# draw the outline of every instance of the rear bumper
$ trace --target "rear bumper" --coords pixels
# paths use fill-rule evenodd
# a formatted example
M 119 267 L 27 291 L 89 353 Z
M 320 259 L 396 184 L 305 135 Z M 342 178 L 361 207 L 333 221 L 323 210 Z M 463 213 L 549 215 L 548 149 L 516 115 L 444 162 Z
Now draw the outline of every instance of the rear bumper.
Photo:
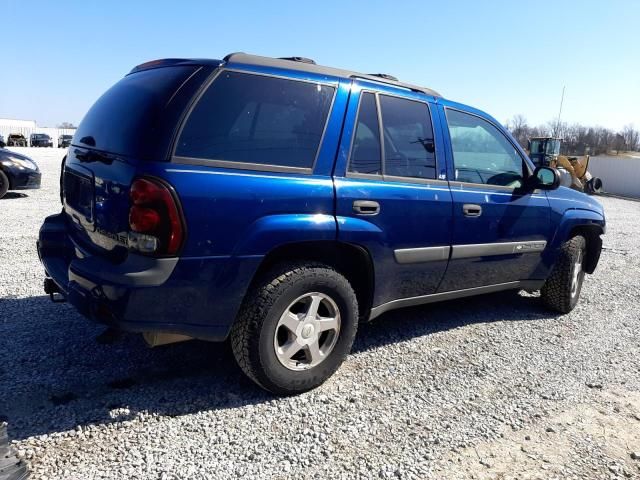
M 152 258 L 130 253 L 123 263 L 115 264 L 101 257 L 89 255 L 79 249 L 70 236 L 65 214 L 58 214 L 47 218 L 41 228 L 38 243 L 38 253 L 48 276 L 55 284 L 61 295 L 87 318 L 127 331 L 136 332 L 171 332 L 209 340 L 220 341 L 226 339 L 250 280 L 261 258 L 206 257 L 188 258 Z

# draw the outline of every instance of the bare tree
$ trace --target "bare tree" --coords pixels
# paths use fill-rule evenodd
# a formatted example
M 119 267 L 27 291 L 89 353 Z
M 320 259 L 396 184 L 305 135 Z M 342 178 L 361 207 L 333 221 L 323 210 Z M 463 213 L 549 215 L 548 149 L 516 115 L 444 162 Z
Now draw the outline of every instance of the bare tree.
M 551 136 L 555 138 L 559 138 L 563 139 L 567 133 L 568 126 L 566 122 L 560 122 L 557 120 L 551 120 L 547 122 L 547 131 L 549 131 Z
M 623 136 L 626 149 L 633 151 L 640 149 L 640 132 L 634 129 L 633 124 L 628 124 L 623 127 L 622 136 Z
M 528 125 L 526 119 L 523 115 L 516 115 L 506 122 L 506 126 L 521 145 L 526 148 L 529 139 L 533 137 L 542 137 L 549 136 L 563 139 L 561 153 L 568 155 L 582 155 L 586 154 L 597 155 L 614 150 L 618 152 L 628 150 L 640 150 L 640 133 L 630 124 L 625 126 L 620 134 L 612 130 L 597 126 L 597 127 L 586 126 L 576 123 L 570 125 L 565 122 L 558 123 L 557 120 L 552 120 L 543 125 L 533 126 Z
M 73 123 L 67 122 L 61 122 L 63 123 L 59 124 L 57 128 L 62 129 L 75 129 L 76 127 Z
M 511 119 L 507 121 L 507 129 L 511 132 L 513 136 L 523 148 L 527 148 L 528 144 L 528 141 L 531 136 L 530 128 L 528 125 L 526 118 L 522 115 L 518 114 Z

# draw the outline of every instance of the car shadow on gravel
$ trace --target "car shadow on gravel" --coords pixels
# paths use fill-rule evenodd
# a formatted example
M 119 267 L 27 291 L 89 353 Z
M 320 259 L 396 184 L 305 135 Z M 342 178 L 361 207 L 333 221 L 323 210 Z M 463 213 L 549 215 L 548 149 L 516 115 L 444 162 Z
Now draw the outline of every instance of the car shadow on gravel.
M 28 197 L 28 195 L 24 193 L 12 192 L 7 192 L 0 200 L 5 200 L 18 199 Z
M 0 398 L 0 421 L 8 421 L 10 438 L 16 439 L 71 430 L 92 424 L 100 424 L 139 419 L 141 414 L 148 416 L 177 416 L 211 410 L 230 409 L 271 401 L 274 397 L 260 389 L 245 377 L 236 365 L 228 345 L 195 341 L 149 349 L 139 335 L 124 334 L 109 345 L 95 341 L 105 328 L 89 322 L 67 304 L 52 304 L 46 295 L 26 298 L 0 299 Z M 550 317 L 535 298 L 518 296 L 513 291 L 486 296 L 391 312 L 368 324 L 362 325 L 354 346 L 354 352 L 367 350 L 425 335 L 461 327 L 469 323 L 546 319 Z

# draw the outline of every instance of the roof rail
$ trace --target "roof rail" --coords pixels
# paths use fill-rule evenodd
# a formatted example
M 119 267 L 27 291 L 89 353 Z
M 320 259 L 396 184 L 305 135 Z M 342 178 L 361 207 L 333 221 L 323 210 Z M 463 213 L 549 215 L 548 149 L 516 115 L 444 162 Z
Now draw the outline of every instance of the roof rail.
M 388 80 L 396 81 L 397 82 L 399 81 L 397 77 L 388 74 L 380 73 L 371 73 L 373 74 L 369 74 L 369 75 L 382 78 Z
M 392 85 L 400 88 L 404 88 L 410 91 L 421 93 L 437 97 L 442 97 L 439 93 L 429 88 L 413 85 L 391 79 L 384 77 L 376 76 L 369 74 L 362 74 L 354 73 L 350 75 L 350 78 L 357 79 L 372 81 L 380 83 Z
M 279 59 L 284 60 L 292 61 L 310 64 L 316 65 L 316 62 L 312 59 L 304 57 L 294 56 L 292 57 L 279 57 Z
M 245 52 L 233 52 L 223 57 L 223 60 L 224 62 L 228 62 L 231 58 L 232 56 L 240 54 L 241 55 L 246 55 Z
M 231 64 L 235 62 L 244 64 L 287 69 L 345 78 L 366 80 L 386 84 L 416 92 L 423 93 L 431 96 L 440 97 L 439 93 L 431 89 L 413 85 L 398 81 L 395 77 L 387 74 L 364 74 L 352 71 L 317 65 L 313 60 L 303 57 L 291 57 L 279 58 L 251 55 L 240 52 L 235 52 L 224 57 L 225 63 Z

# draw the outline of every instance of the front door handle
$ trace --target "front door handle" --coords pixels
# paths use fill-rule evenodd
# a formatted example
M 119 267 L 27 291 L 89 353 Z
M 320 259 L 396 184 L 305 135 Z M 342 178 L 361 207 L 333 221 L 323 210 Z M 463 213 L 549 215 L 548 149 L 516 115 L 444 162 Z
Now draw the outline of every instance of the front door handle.
M 375 201 L 363 200 L 357 200 L 353 202 L 353 210 L 356 214 L 363 215 L 377 215 L 380 211 L 380 207 L 379 203 Z
M 480 205 L 472 204 L 464 204 L 463 207 L 463 214 L 468 217 L 477 217 L 481 216 L 482 212 L 482 208 Z

